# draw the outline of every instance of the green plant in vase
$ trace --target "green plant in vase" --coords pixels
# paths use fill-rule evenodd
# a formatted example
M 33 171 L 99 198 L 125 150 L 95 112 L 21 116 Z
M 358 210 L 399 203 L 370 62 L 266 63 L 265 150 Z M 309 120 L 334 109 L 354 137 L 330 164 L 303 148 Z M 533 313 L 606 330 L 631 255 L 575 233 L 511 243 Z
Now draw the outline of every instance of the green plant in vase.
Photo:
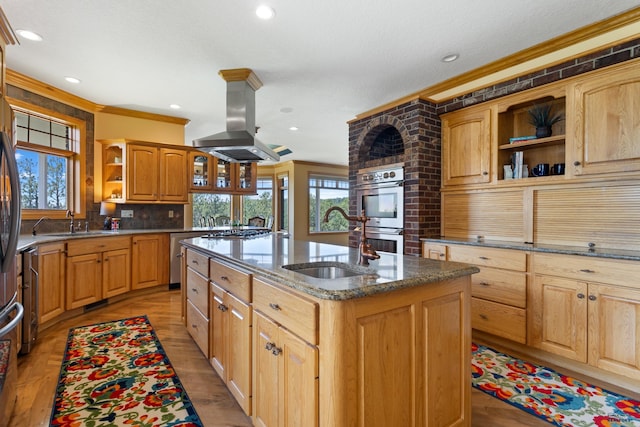
M 529 123 L 536 128 L 536 138 L 543 138 L 551 136 L 553 123 L 554 124 L 565 119 L 561 112 L 554 112 L 554 106 L 550 104 L 537 104 L 528 109 L 529 119 Z

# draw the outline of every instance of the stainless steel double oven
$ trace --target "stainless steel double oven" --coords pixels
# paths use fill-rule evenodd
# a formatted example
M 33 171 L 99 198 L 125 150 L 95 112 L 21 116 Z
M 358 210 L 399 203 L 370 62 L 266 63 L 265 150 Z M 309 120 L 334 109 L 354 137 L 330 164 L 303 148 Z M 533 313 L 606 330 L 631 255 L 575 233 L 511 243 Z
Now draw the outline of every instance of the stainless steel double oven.
M 404 170 L 402 164 L 395 164 L 382 167 L 362 169 L 358 171 L 356 184 L 357 214 L 361 214 L 364 209 L 364 215 L 370 218 L 367 222 L 367 233 L 368 241 L 376 251 L 382 251 L 403 254 L 404 250 Z

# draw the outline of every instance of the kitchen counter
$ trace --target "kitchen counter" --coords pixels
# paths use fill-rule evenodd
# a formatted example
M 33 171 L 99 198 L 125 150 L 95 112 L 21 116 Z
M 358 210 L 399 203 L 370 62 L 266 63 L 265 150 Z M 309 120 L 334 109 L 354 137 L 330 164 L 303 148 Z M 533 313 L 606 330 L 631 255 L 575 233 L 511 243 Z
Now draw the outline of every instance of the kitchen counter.
M 321 261 L 357 265 L 359 254 L 356 248 L 314 242 L 298 241 L 276 234 L 249 239 L 218 239 L 198 238 L 183 240 L 183 245 L 212 254 L 225 261 L 321 299 L 338 300 L 346 300 L 453 279 L 478 272 L 478 268 L 466 264 L 437 261 L 416 257 L 379 252 L 380 259 L 371 261 L 369 267 L 357 266 L 367 274 L 358 276 L 330 279 L 320 279 L 301 274 L 282 268 L 283 265 L 307 263 Z
M 493 240 L 477 239 L 434 238 L 421 238 L 422 242 L 441 244 L 456 244 L 474 246 L 521 250 L 525 251 L 585 256 L 623 260 L 640 261 L 640 251 L 618 249 L 602 248 L 594 248 L 560 245 L 538 244 L 534 244 Z

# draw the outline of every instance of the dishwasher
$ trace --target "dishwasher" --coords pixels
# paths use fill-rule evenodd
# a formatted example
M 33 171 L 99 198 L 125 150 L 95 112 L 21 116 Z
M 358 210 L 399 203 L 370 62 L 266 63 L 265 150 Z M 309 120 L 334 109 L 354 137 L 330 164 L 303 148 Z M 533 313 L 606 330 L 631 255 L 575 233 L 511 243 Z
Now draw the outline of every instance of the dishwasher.
M 180 252 L 181 246 L 179 242 L 182 240 L 202 236 L 207 234 L 207 231 L 202 231 L 180 232 L 170 233 L 170 278 L 169 287 L 173 289 L 180 287 L 181 277 L 181 259 Z

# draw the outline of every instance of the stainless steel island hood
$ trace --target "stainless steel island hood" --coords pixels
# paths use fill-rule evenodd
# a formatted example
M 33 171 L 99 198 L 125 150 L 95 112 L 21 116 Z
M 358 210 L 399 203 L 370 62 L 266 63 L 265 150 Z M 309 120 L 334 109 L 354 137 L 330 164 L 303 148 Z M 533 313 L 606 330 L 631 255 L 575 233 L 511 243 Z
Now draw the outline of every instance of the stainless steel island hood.
M 255 138 L 256 129 L 255 122 L 255 91 L 261 87 L 262 83 L 251 69 L 243 68 L 241 69 L 222 70 L 218 72 L 227 83 L 227 104 L 226 131 L 218 133 L 205 137 L 193 140 L 193 146 L 229 162 L 255 162 L 263 160 L 279 161 L 280 157 L 277 153 Z

